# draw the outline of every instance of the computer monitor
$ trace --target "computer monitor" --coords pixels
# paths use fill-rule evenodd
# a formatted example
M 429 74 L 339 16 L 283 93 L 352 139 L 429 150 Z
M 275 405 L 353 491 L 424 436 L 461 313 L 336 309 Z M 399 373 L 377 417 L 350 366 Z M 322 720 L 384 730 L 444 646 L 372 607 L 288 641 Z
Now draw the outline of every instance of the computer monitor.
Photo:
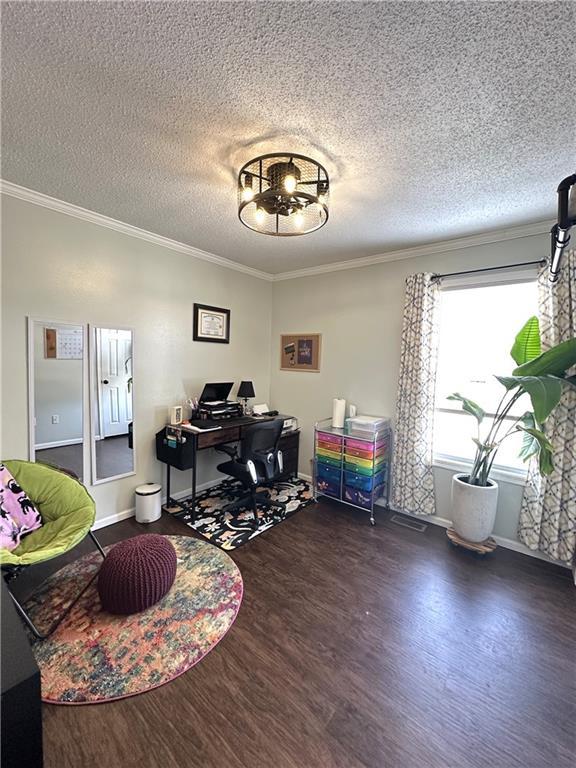
M 199 402 L 203 402 L 226 401 L 233 386 L 233 382 L 227 382 L 225 383 L 208 383 L 204 386 Z

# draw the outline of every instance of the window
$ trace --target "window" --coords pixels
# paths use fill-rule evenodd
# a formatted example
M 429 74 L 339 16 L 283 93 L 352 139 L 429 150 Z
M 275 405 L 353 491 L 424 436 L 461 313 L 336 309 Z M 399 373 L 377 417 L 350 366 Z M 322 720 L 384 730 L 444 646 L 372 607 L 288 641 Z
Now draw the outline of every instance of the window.
M 434 452 L 436 463 L 448 460 L 462 463 L 471 462 L 476 451 L 472 438 L 477 436 L 477 422 L 473 417 L 463 412 L 458 402 L 447 400 L 448 395 L 457 392 L 475 401 L 491 415 L 495 412 L 505 390 L 493 375 L 509 375 L 515 366 L 510 351 L 517 333 L 530 316 L 537 314 L 537 286 L 535 280 L 510 284 L 472 285 L 463 287 L 447 286 L 441 292 L 440 335 L 438 370 L 436 384 L 436 402 Z M 493 467 L 519 473 L 526 473 L 526 465 L 518 456 L 522 438 L 520 433 L 504 440 Z M 510 416 L 520 416 L 531 407 L 529 398 L 525 396 L 518 401 Z M 481 437 L 485 437 L 490 421 L 487 417 L 481 428 Z

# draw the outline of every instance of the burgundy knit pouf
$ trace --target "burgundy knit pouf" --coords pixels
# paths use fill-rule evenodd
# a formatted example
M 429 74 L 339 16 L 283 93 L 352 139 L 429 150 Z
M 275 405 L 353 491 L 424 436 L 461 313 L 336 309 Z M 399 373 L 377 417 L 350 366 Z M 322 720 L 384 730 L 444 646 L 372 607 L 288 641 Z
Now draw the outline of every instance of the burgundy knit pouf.
M 170 589 L 175 579 L 177 566 L 176 554 L 173 546 L 165 537 L 154 534 L 144 534 L 122 541 L 111 549 L 103 562 L 98 579 L 98 589 L 102 609 L 110 613 L 126 615 L 143 611 L 158 602 Z

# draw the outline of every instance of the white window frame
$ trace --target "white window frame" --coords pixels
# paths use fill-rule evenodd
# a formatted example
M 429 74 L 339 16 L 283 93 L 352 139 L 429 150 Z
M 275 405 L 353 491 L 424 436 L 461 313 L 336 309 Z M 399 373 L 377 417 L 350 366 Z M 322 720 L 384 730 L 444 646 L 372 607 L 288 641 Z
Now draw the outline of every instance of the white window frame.
M 443 278 L 440 288 L 441 291 L 460 290 L 468 288 L 490 287 L 495 285 L 512 284 L 536 281 L 538 273 L 537 265 L 527 267 L 505 270 L 494 273 L 456 276 L 449 278 Z M 436 468 L 445 469 L 455 472 L 466 472 L 471 470 L 473 462 L 462 457 L 434 452 L 432 466 Z M 524 486 L 527 478 L 528 467 L 521 469 L 495 464 L 491 472 L 491 477 L 497 481 L 503 481 L 513 484 Z M 469 415 L 455 406 L 454 409 L 443 407 L 435 408 L 433 412 L 453 413 L 470 419 Z M 514 416 L 506 417 L 506 421 L 515 421 Z M 494 413 L 487 413 L 487 417 L 493 417 Z

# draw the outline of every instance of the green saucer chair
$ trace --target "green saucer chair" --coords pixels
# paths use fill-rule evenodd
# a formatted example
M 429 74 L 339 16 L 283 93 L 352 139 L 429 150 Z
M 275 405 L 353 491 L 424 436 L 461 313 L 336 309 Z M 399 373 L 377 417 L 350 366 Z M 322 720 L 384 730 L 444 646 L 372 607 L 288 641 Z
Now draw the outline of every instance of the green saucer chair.
M 18 547 L 11 551 L 4 548 L 0 548 L 0 567 L 17 610 L 24 621 L 38 639 L 45 639 L 54 631 L 95 578 L 91 579 L 77 596 L 44 633 L 40 632 L 10 589 L 10 583 L 24 568 L 50 560 L 68 552 L 89 535 L 104 559 L 105 553 L 91 530 L 95 520 L 95 503 L 84 486 L 73 476 L 64 471 L 44 464 L 18 460 L 8 460 L 3 463 L 39 511 L 42 518 L 42 527 L 24 536 Z

